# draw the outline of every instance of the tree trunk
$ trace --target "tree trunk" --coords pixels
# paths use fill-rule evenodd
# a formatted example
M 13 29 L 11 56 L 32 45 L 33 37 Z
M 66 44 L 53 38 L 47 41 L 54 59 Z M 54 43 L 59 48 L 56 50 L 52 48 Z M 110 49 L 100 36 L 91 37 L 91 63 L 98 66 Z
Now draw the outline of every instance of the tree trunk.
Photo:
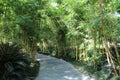
M 67 57 L 66 47 L 63 46 L 64 52 L 64 57 Z
M 59 46 L 57 46 L 57 56 L 60 57 L 61 50 Z
M 96 68 L 96 37 L 94 35 L 94 47 L 93 45 L 94 49 L 94 55 L 93 53 L 94 57 L 94 68 Z
M 75 39 L 76 49 L 75 47 L 76 52 L 75 50 L 76 54 L 76 61 L 78 61 L 79 57 L 79 50 L 78 46 L 78 42 L 77 38 L 78 40 L 77 36 Z
M 32 43 L 31 51 L 31 55 L 34 61 L 36 61 L 36 57 L 37 49 L 37 43 L 35 42 Z
M 3 13 L 2 24 L 2 31 L 1 35 L 2 37 L 1 42 L 4 43 L 5 43 L 5 39 L 4 30 L 4 25 L 5 27 L 4 22 L 5 15 Z

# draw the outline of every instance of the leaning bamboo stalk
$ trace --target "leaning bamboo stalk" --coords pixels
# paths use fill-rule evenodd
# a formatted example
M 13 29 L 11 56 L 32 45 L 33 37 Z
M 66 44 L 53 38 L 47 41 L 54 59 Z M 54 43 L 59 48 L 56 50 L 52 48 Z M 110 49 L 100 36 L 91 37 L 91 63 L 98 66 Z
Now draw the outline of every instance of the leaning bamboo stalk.
M 110 63 L 115 73 L 115 75 L 118 75 L 118 73 L 117 73 L 115 65 L 113 59 L 112 61 L 112 57 L 109 50 L 107 43 L 106 33 L 104 27 L 104 20 L 103 16 L 100 17 L 102 17 L 101 22 L 102 31 L 104 36 L 105 44 L 106 53 L 109 65 Z M 102 15 L 103 12 L 102 0 L 98 0 L 100 1 L 99 6 L 100 4 L 100 11 Z

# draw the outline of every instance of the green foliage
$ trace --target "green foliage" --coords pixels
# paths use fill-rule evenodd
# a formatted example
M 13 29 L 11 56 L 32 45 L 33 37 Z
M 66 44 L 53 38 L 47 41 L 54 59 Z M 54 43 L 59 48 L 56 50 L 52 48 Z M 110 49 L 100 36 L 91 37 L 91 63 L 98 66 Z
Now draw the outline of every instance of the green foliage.
M 0 79 L 3 80 L 26 80 L 31 78 L 32 77 L 34 78 L 38 73 L 39 70 L 38 69 L 40 68 L 35 66 L 39 66 L 39 63 L 34 63 L 33 61 L 27 53 L 23 52 L 20 46 L 16 44 L 11 44 L 7 43 L 5 44 L 1 43 L 0 46 L 0 71 L 1 69 L 0 74 Z
M 76 58 L 76 54 L 78 54 L 79 59 L 85 63 L 89 63 L 97 69 L 100 68 L 96 65 L 103 66 L 101 65 L 106 65 L 106 56 L 102 55 L 105 54 L 105 50 L 103 50 L 105 46 L 105 41 L 109 42 L 110 44 L 113 42 L 112 39 L 113 38 L 115 43 L 120 41 L 120 26 L 120 17 L 118 16 L 120 12 L 120 0 L 67 0 L 0 0 L 0 18 L 1 16 L 0 23 L 0 36 L 1 42 L 3 38 L 4 39 L 8 42 L 16 42 L 20 44 L 24 47 L 24 49 L 28 51 L 33 55 L 36 56 L 32 53 L 34 52 L 34 54 L 38 45 L 39 47 L 41 52 L 50 54 L 51 55 L 57 56 L 58 54 L 61 55 L 61 58 L 66 58 L 74 60 Z M 113 59 L 116 65 L 118 63 L 117 59 Z M 116 54 L 112 54 L 112 56 L 116 58 Z M 115 14 L 117 11 L 117 17 Z M 98 74 L 99 76 L 102 72 Z M 104 26 L 104 29 L 101 27 Z M 115 65 L 116 67 L 119 66 Z M 103 19 L 103 24 L 102 22 Z M 106 36 L 106 40 L 105 39 Z
M 111 79 L 109 80 L 120 80 L 120 76 L 116 76 Z
M 70 52 L 69 54 L 68 52 L 68 57 L 71 59 L 75 59 L 76 56 L 74 52 Z

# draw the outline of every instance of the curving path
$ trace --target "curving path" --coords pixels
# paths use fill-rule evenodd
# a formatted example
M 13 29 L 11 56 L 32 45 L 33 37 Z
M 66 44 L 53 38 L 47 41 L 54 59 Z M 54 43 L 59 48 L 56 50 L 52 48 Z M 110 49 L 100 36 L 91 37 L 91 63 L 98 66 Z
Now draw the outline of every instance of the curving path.
M 41 54 L 37 54 L 37 60 L 41 61 L 40 62 L 40 72 L 38 76 L 35 80 L 95 80 L 95 79 L 90 77 L 78 72 L 72 65 L 63 60 L 48 56 Z

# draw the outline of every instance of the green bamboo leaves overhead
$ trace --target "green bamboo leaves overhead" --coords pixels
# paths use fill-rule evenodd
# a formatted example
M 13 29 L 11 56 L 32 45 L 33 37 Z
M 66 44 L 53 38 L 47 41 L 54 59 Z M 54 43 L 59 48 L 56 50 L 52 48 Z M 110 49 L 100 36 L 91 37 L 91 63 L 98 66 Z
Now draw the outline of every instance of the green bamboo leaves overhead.
M 16 42 L 22 44 L 25 48 L 25 50 L 30 52 L 31 56 L 31 57 L 35 59 L 36 54 L 36 50 L 39 48 L 40 51 L 44 53 L 48 53 L 59 57 L 68 58 L 66 57 L 71 58 L 77 60 L 81 60 L 86 63 L 90 63 L 90 64 L 94 63 L 94 67 L 96 67 L 99 63 L 98 59 L 104 55 L 107 57 L 108 61 L 118 69 L 119 63 L 119 58 L 117 58 L 117 61 L 114 61 L 114 55 L 117 55 L 117 57 L 119 57 L 116 46 L 117 47 L 116 43 L 120 41 L 120 5 L 119 7 L 120 1 L 118 0 L 66 0 L 0 0 L 0 38 L 1 42 Z M 112 54 L 110 53 L 111 45 L 114 44 L 114 46 L 116 54 Z M 106 63 L 106 60 L 102 61 Z M 109 55 L 107 54 L 104 53 L 109 53 Z

